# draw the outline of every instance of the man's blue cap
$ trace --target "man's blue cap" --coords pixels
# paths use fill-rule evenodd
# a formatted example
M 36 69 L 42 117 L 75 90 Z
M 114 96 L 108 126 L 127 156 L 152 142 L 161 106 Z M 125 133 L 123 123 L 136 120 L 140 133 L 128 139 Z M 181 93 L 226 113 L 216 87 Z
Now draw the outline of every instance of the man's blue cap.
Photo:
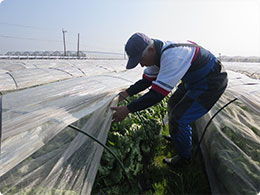
M 141 59 L 143 51 L 144 51 L 146 47 L 150 44 L 151 40 L 149 37 L 142 33 L 136 33 L 132 35 L 128 40 L 125 47 L 125 50 L 129 58 L 126 67 L 126 69 L 131 69 L 137 66 Z

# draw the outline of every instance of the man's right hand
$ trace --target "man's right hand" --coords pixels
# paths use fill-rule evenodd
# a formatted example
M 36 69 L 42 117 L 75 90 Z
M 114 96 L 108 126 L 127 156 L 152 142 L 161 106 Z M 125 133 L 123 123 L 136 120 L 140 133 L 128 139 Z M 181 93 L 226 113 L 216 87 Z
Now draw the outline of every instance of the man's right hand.
M 127 92 L 125 91 L 123 91 L 119 93 L 119 97 L 118 102 L 120 102 L 124 100 L 124 96 L 125 98 L 129 96 Z M 121 94 L 121 95 L 120 96 L 120 94 Z M 123 96 L 123 97 L 122 98 L 122 96 Z

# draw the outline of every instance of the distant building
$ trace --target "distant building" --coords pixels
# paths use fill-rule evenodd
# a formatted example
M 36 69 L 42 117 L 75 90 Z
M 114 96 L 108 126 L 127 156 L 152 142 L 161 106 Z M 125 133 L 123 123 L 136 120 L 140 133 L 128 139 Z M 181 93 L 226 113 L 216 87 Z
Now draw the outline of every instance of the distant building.
M 12 58 L 27 59 L 33 59 L 38 58 L 36 59 L 44 58 L 48 58 L 46 59 L 52 58 L 56 59 L 57 58 L 65 58 L 74 59 L 80 57 L 80 58 L 84 58 L 105 59 L 123 59 L 123 54 L 110 52 L 89 51 L 79 51 L 79 53 L 76 51 L 67 51 L 67 55 L 68 56 L 64 57 L 64 52 L 62 51 L 9 51 L 4 55 L 7 56 L 8 56 Z
M 44 51 L 43 54 L 43 56 L 50 56 L 51 54 L 52 53 L 48 51 Z
M 62 52 L 56 51 L 52 53 L 51 52 L 51 56 L 62 56 L 64 54 L 60 53 Z

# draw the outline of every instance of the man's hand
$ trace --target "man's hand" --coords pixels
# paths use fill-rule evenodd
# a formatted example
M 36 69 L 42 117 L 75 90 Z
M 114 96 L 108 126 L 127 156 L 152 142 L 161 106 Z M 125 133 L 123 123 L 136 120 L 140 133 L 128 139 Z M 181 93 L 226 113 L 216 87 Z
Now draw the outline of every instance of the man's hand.
M 113 115 L 113 121 L 115 122 L 119 122 L 125 119 L 128 114 L 129 114 L 129 110 L 128 110 L 127 106 L 123 106 L 119 107 L 111 107 L 112 110 L 116 111 Z
M 128 97 L 128 93 L 125 91 L 123 91 L 119 93 L 119 97 L 118 102 L 120 102 L 124 100 L 124 99 L 122 96 L 126 97 L 125 98 Z M 120 94 L 121 94 L 121 95 L 120 96 Z

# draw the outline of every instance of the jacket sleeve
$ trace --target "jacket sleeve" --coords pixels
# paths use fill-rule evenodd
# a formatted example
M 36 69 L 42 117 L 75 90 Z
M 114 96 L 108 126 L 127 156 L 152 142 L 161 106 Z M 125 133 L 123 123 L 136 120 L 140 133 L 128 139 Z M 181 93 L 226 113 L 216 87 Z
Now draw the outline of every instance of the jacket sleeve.
M 155 66 L 150 66 L 146 68 L 145 69 L 143 74 L 143 78 L 135 83 L 135 84 L 130 86 L 126 91 L 130 97 L 146 89 L 151 86 L 153 81 L 156 80 L 157 76 L 159 72 L 159 68 L 158 67 L 154 65 Z
M 148 78 L 144 77 L 142 79 L 138 81 L 134 84 L 129 87 L 126 91 L 130 97 L 131 96 L 132 96 L 146 89 L 152 85 L 152 81 L 147 79 Z
M 128 103 L 127 107 L 131 113 L 138 111 L 143 110 L 153 105 L 154 105 L 162 100 L 165 96 L 162 94 L 152 89 L 150 89 L 149 92 L 148 92 L 139 98 L 135 100 L 129 104 Z

